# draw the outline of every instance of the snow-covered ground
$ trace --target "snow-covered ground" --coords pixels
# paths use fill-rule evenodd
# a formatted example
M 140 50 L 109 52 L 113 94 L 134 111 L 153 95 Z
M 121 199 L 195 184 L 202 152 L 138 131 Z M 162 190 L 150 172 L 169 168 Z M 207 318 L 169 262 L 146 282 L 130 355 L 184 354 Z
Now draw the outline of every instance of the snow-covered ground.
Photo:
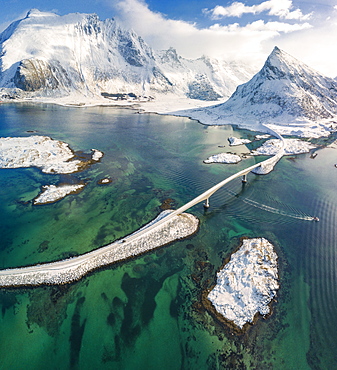
M 269 304 L 275 296 L 279 287 L 278 278 L 277 254 L 274 251 L 273 245 L 267 240 L 263 238 L 256 238 L 252 239 L 244 239 L 242 245 L 239 250 L 232 255 L 230 260 L 223 269 L 218 272 L 217 277 L 217 283 L 208 296 L 217 312 L 236 325 L 241 329 L 247 322 L 252 323 L 256 314 L 267 315 L 270 311 Z
M 208 164 L 211 163 L 220 163 L 233 164 L 237 163 L 241 161 L 241 157 L 239 155 L 228 153 L 221 153 L 212 156 L 205 160 L 204 159 L 204 163 Z
M 206 125 L 212 125 L 216 126 L 227 125 L 235 125 L 241 128 L 255 131 L 264 132 L 264 126 L 254 117 L 244 117 L 239 114 L 234 112 L 225 116 L 220 110 L 216 109 L 219 104 L 213 104 L 213 106 L 208 106 L 201 108 L 186 110 L 178 110 L 172 113 L 173 115 L 189 117 L 198 121 Z M 288 119 L 284 117 L 276 123 L 272 118 L 266 119 L 268 126 L 282 135 L 297 136 L 297 137 L 310 138 L 326 137 L 337 130 L 337 117 L 335 122 L 330 119 L 318 119 L 314 122 L 307 120 L 293 119 L 295 118 L 289 116 Z
M 104 178 L 99 180 L 98 179 L 97 184 L 102 185 L 110 184 L 112 181 L 112 179 L 110 178 Z
M 104 153 L 96 149 L 92 149 L 93 154 L 92 155 L 92 160 L 95 161 L 99 161 L 104 155 Z
M 229 137 L 228 140 L 230 144 L 230 146 L 236 146 L 250 143 L 252 141 L 248 139 L 244 139 L 235 137 Z
M 284 149 L 284 155 L 295 155 L 309 152 L 312 149 L 316 146 L 308 142 L 297 139 L 284 139 L 285 146 Z M 281 140 L 277 139 L 271 139 L 266 141 L 262 146 L 251 152 L 252 155 L 275 155 L 281 149 L 282 145 Z
M 271 136 L 268 134 L 257 134 L 259 135 L 255 135 L 255 140 L 258 140 L 267 139 Z
M 40 168 L 44 173 L 57 174 L 67 174 L 76 172 L 81 170 L 87 163 L 74 158 L 75 156 L 67 143 L 58 140 L 54 140 L 49 137 L 33 135 L 28 137 L 10 137 L 0 138 L 0 168 L 11 168 L 36 167 Z M 92 148 L 93 154 L 91 160 L 98 161 L 104 154 L 98 150 Z
M 70 194 L 74 194 L 77 193 L 83 189 L 85 185 L 83 184 L 77 184 L 73 185 L 60 185 L 62 186 L 49 185 L 43 186 L 43 190 L 41 194 L 40 194 L 33 200 L 33 204 L 38 205 L 52 203 L 57 201 L 61 199 Z
M 74 160 L 74 154 L 67 144 L 58 140 L 54 140 L 46 136 L 35 136 L 23 137 L 10 137 L 0 138 L 0 168 L 40 167 L 43 173 L 57 173 L 62 174 L 77 172 L 83 163 L 79 160 Z

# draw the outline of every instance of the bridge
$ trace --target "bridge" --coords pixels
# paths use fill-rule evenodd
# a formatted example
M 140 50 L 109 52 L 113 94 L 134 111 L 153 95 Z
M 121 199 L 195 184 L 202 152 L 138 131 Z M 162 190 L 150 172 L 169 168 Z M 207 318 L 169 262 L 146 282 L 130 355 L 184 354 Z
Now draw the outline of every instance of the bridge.
M 241 177 L 243 182 L 247 182 L 247 174 L 253 170 L 259 167 L 264 168 L 273 167 L 280 159 L 284 154 L 285 142 L 283 137 L 275 131 L 271 129 L 267 126 L 263 125 L 271 134 L 281 140 L 282 145 L 280 149 L 274 156 L 263 161 L 255 164 L 232 175 L 214 186 L 192 200 L 181 207 L 174 211 L 164 218 L 145 231 L 150 231 L 154 228 L 158 227 L 174 217 L 181 214 L 195 205 L 204 201 L 204 205 L 207 209 L 210 206 L 209 199 L 214 193 L 220 189 L 225 185 L 235 179 Z
M 265 126 L 270 133 L 281 140 L 282 144 L 281 148 L 276 155 L 261 162 L 257 163 L 234 174 L 225 179 L 181 207 L 158 219 L 136 232 L 122 239 L 105 246 L 79 256 L 59 261 L 31 266 L 5 269 L 0 271 L 0 287 L 15 286 L 26 286 L 46 284 L 62 284 L 71 282 L 79 279 L 89 272 L 100 267 L 114 263 L 134 256 L 181 238 L 186 237 L 194 233 L 197 229 L 197 224 L 191 219 L 195 216 L 183 213 L 198 203 L 204 202 L 204 207 L 209 207 L 209 200 L 211 196 L 229 182 L 241 176 L 244 183 L 248 173 L 257 168 L 268 168 L 268 166 L 274 166 L 283 155 L 285 145 L 283 137 L 276 132 Z

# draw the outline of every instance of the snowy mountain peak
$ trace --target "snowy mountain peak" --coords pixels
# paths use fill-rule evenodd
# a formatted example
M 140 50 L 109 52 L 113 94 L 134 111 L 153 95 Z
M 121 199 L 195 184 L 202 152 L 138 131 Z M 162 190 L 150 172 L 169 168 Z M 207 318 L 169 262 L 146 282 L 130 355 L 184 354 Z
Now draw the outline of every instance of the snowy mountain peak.
M 225 62 L 211 61 L 207 59 L 189 60 L 180 57 L 174 48 L 157 53 L 139 36 L 133 31 L 125 28 L 113 19 L 101 21 L 97 15 L 76 13 L 61 16 L 32 9 L 25 18 L 11 24 L 0 36 L 0 88 L 17 88 L 28 96 L 61 96 L 78 93 L 88 96 L 96 95 L 114 98 L 120 95 L 132 93 L 137 96 L 163 94 L 170 94 L 202 100 L 213 100 L 230 95 L 238 84 L 248 80 L 252 73 L 244 68 L 229 68 Z
M 302 129 L 294 128 L 298 124 L 309 123 L 317 126 L 318 137 L 322 135 L 320 126 L 324 132 L 329 132 L 331 124 L 335 125 L 337 113 L 337 84 L 335 80 L 321 75 L 285 52 L 276 47 L 267 59 L 262 69 L 248 82 L 239 86 L 229 100 L 224 103 L 208 109 L 206 113 L 218 122 L 238 124 L 242 126 L 258 128 L 260 123 L 270 123 L 291 126 L 289 133 L 297 135 Z M 326 122 L 321 126 L 317 125 L 317 121 Z
M 290 78 L 295 79 L 298 74 L 314 75 L 318 73 L 295 58 L 275 46 L 272 52 L 267 59 L 260 73 L 265 77 L 269 79 L 275 79 Z
M 161 60 L 162 63 L 173 64 L 179 64 L 180 66 L 180 62 L 179 57 L 176 50 L 172 47 L 169 48 L 169 49 L 158 52 L 158 55 Z
M 25 18 L 41 17 L 50 16 L 54 16 L 52 17 L 58 16 L 54 13 L 48 12 L 42 12 L 39 10 L 35 8 L 28 10 L 26 17 Z

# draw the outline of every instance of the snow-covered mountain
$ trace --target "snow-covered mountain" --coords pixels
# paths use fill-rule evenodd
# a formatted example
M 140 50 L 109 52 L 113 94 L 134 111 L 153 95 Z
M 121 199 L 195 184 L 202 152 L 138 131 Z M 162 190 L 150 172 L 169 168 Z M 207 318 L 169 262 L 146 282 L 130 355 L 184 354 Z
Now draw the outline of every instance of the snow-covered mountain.
M 229 97 L 235 90 L 238 85 L 242 83 L 241 81 L 247 81 L 253 74 L 253 69 L 247 65 L 236 62 L 227 62 L 223 60 L 212 59 L 205 56 L 195 60 L 188 60 L 178 55 L 175 49 L 171 48 L 170 49 L 156 53 L 155 56 L 160 68 L 171 83 L 187 95 L 190 99 L 215 100 L 222 97 Z
M 209 101 L 230 97 L 225 103 L 206 108 L 195 109 L 177 113 L 195 118 L 206 124 L 235 124 L 256 130 L 261 129 L 261 123 L 276 125 L 279 132 L 304 136 L 320 136 L 328 134 L 337 127 L 337 81 L 320 74 L 276 47 L 268 58 L 261 70 L 248 82 L 254 71 L 247 65 L 213 59 L 204 56 L 195 60 L 189 60 L 179 56 L 173 48 L 162 51 L 155 51 L 134 31 L 126 29 L 112 18 L 101 22 L 96 14 L 69 14 L 61 17 L 53 13 L 44 13 L 34 9 L 29 12 L 25 18 L 11 24 L 0 36 L 0 98 L 51 97 L 77 96 L 90 98 L 105 97 L 111 99 L 151 96 L 157 98 L 156 111 L 172 113 L 176 110 L 179 102 L 183 100 L 182 106 L 203 106 Z M 158 102 L 168 101 L 165 107 L 159 108 Z M 206 101 L 203 105 L 198 100 Z M 143 109 L 151 109 L 149 105 Z
M 208 124 L 226 124 L 230 123 L 253 129 L 261 129 L 260 123 L 266 123 L 279 125 L 277 129 L 284 133 L 305 136 L 319 136 L 326 135 L 336 128 L 337 116 L 337 81 L 331 78 L 325 77 L 278 48 L 275 47 L 262 68 L 250 81 L 239 86 L 230 98 L 224 103 L 209 108 L 197 109 L 187 114 Z
M 180 96 L 203 100 L 217 100 L 218 98 L 229 97 L 239 83 L 247 81 L 253 74 L 249 68 L 243 65 L 210 59 L 205 57 L 195 60 L 188 60 L 178 56 L 174 49 L 158 52 L 153 51 L 134 31 L 125 29 L 113 19 L 102 21 L 94 14 L 70 14 L 63 16 L 42 12 L 35 9 L 30 11 L 24 19 L 12 23 L 0 36 L 0 87 L 15 89 L 16 93 L 24 91 L 27 96 L 61 96 L 76 92 L 89 96 L 104 93 L 106 97 L 114 97 L 118 94 L 128 94 L 141 96 L 171 93 Z

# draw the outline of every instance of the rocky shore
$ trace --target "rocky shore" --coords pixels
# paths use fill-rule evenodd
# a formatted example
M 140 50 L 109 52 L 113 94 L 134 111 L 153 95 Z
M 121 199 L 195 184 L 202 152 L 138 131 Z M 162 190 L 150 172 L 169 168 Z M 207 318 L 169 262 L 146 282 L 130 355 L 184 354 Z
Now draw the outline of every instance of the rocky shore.
M 8 269 L 0 271 L 0 287 L 31 286 L 65 284 L 78 280 L 91 271 L 117 262 L 131 258 L 170 243 L 176 240 L 185 238 L 190 236 L 198 230 L 199 222 L 198 218 L 190 214 L 185 213 L 175 216 L 165 223 L 155 227 L 155 224 L 173 211 L 164 211 L 158 217 L 148 224 L 131 235 L 88 253 L 75 257 L 60 261 L 19 268 Z

